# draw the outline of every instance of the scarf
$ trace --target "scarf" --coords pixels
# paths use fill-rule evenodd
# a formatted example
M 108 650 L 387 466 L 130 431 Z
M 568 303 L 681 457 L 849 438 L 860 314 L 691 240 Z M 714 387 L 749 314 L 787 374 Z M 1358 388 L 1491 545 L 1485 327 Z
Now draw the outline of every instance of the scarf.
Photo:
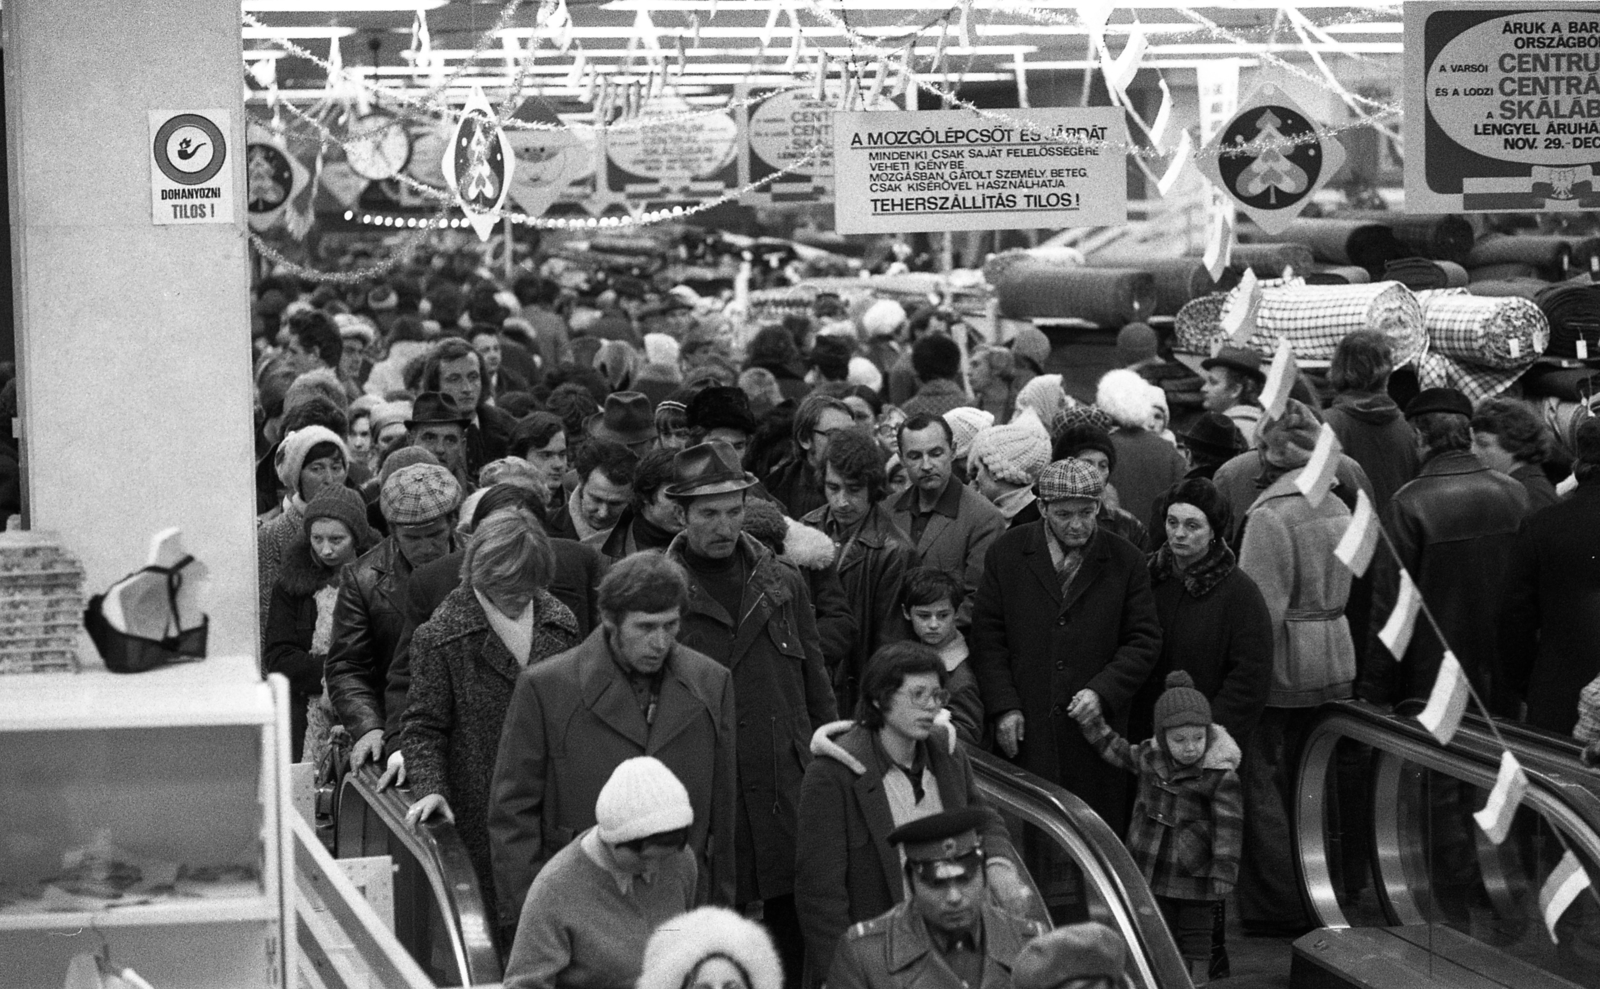
M 1236 559 L 1233 552 L 1222 539 L 1214 537 L 1207 554 L 1184 570 L 1179 570 L 1170 544 L 1164 544 L 1148 557 L 1152 583 L 1160 583 L 1177 576 L 1183 583 L 1185 589 L 1193 598 L 1204 598 L 1236 568 Z

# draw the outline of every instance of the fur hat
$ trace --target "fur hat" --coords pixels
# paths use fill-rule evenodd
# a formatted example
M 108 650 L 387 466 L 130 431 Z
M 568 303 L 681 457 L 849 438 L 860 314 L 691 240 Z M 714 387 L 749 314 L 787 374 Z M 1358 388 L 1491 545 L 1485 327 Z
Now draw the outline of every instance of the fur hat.
M 686 788 L 666 765 L 652 756 L 639 756 L 625 760 L 616 767 L 600 791 L 595 806 L 595 815 L 600 839 L 610 844 L 618 844 L 690 827 L 693 823 L 693 810 Z
M 681 989 L 704 961 L 711 957 L 722 956 L 734 961 L 747 977 L 749 989 L 783 989 L 783 975 L 781 963 L 770 936 L 764 927 L 724 907 L 704 906 L 664 922 L 650 938 L 645 949 L 640 975 L 634 989 Z
M 295 494 L 299 495 L 299 478 L 307 455 L 312 448 L 321 443 L 332 443 L 337 447 L 348 465 L 349 453 L 345 441 L 326 427 L 311 425 L 289 433 L 280 443 L 274 458 L 274 469 L 280 483 Z
M 309 537 L 313 522 L 322 519 L 332 519 L 343 523 L 351 535 L 357 547 L 363 547 L 371 543 L 371 530 L 367 520 L 367 506 L 358 492 L 342 485 L 326 485 L 307 505 L 304 516 L 303 531 Z
M 990 427 L 979 432 L 971 442 L 969 464 L 981 463 L 995 479 L 1005 483 L 1025 487 L 1035 483 L 1050 462 L 1051 445 L 1048 435 L 1034 425 L 1030 415 L 1030 421 Z
M 333 317 L 342 339 L 358 338 L 362 340 L 365 346 L 371 346 L 376 338 L 376 329 L 369 319 L 360 316 L 340 313 Z
M 1059 927 L 1029 942 L 1018 955 L 1011 970 L 1014 989 L 1054 989 L 1079 980 L 1102 980 L 1111 985 L 1124 984 L 1127 950 L 1122 938 L 1113 928 L 1099 922 L 1086 922 Z
M 650 364 L 663 364 L 677 367 L 680 360 L 680 348 L 678 342 L 672 337 L 663 333 L 647 333 L 643 339 L 646 362 Z
M 959 406 L 944 413 L 943 417 L 950 428 L 953 436 L 954 456 L 958 459 L 969 456 L 974 437 L 981 431 L 993 426 L 995 417 L 992 413 L 970 406 Z
M 283 401 L 283 412 L 287 413 L 315 396 L 325 397 L 342 410 L 348 409 L 349 397 L 334 371 L 326 367 L 303 373 L 296 377 L 286 390 Z
M 1152 424 L 1152 411 L 1148 384 L 1135 370 L 1117 369 L 1107 372 L 1099 381 L 1096 391 L 1096 405 L 1106 412 L 1119 428 L 1130 430 L 1148 430 Z
M 1165 680 L 1166 689 L 1158 698 L 1154 706 L 1153 725 L 1156 732 L 1163 732 L 1170 728 L 1195 725 L 1208 727 L 1212 722 L 1211 707 L 1206 697 L 1195 688 L 1192 676 L 1186 671 L 1176 670 L 1169 673 Z
M 1262 419 L 1258 428 L 1258 442 L 1265 452 L 1266 459 L 1275 466 L 1291 469 L 1305 464 L 1309 459 L 1320 433 L 1321 421 L 1312 409 L 1299 400 L 1291 398 L 1287 403 L 1284 413 L 1275 419 Z
M 725 386 L 712 386 L 702 390 L 689 402 L 687 416 L 689 429 L 708 429 L 726 428 L 752 434 L 756 431 L 756 420 L 750 408 L 749 399 L 740 388 Z
M 875 391 L 881 390 L 883 382 L 882 372 L 870 359 L 859 355 L 851 358 L 848 367 L 847 383 L 854 385 L 860 385 Z
M 861 323 L 868 336 L 891 336 L 907 323 L 907 315 L 902 305 L 892 300 L 877 300 L 861 315 Z

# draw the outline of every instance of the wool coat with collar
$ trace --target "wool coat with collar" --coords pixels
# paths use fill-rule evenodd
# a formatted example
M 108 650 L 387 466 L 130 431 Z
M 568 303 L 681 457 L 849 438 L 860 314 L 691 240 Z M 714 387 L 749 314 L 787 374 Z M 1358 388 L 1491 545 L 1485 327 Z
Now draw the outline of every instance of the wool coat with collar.
M 957 621 L 962 628 L 968 627 L 972 621 L 973 595 L 983 577 L 985 562 L 991 546 L 1000 534 L 1007 531 L 1007 520 L 994 504 L 952 476 L 913 547 L 920 565 L 942 570 L 961 580 L 968 594 L 958 610 Z M 920 495 L 914 485 L 901 495 L 890 508 L 892 522 L 908 535 L 913 530 L 912 511 Z
M 309 541 L 303 536 L 287 548 L 282 570 L 274 587 L 266 624 L 266 649 L 262 655 L 265 673 L 281 673 L 289 680 L 291 751 L 292 761 L 299 761 L 307 725 L 307 703 L 322 694 L 324 666 L 329 643 L 341 569 L 324 567 L 313 557 Z
M 1012 967 L 1025 944 L 1049 930 L 1043 923 L 1014 916 L 985 899 L 981 909 L 984 959 L 980 984 L 971 987 L 961 980 L 942 958 L 914 901 L 903 902 L 881 916 L 855 925 L 845 933 L 834 956 L 827 979 L 828 989 L 1011 989 Z
M 1017 760 L 1022 767 L 1076 793 L 1117 831 L 1126 819 L 1126 776 L 1101 762 L 1065 711 L 1074 695 L 1087 687 L 1099 696 L 1103 713 L 1112 726 L 1125 731 L 1133 697 L 1148 678 L 1160 654 L 1161 632 L 1144 555 L 1119 536 L 1097 529 L 1084 550 L 1082 565 L 1064 596 L 1047 541 L 1047 520 L 1005 532 L 991 549 L 974 610 L 970 662 L 974 665 L 987 715 L 993 720 L 1010 711 L 1021 711 L 1026 722 Z
M 494 876 L 491 867 L 488 818 L 494 761 L 514 688 L 524 668 L 491 627 L 482 605 L 469 587 L 457 587 L 430 620 L 417 629 L 412 642 L 409 702 L 402 717 L 400 739 L 413 798 L 441 794 L 455 815 L 455 826 L 476 872 L 488 917 L 497 917 Z M 569 608 L 541 589 L 533 595 L 533 637 L 527 664 L 533 666 L 577 644 L 577 623 Z
M 857 639 L 861 623 L 847 596 L 835 558 L 835 548 L 830 538 L 821 530 L 786 516 L 786 531 L 779 558 L 797 568 L 805 578 L 813 606 L 820 648 L 831 677 L 844 663 Z
M 684 562 L 685 537 L 681 535 L 667 549 L 667 556 L 685 565 L 690 593 L 678 636 L 679 643 L 713 658 L 731 671 L 736 706 L 737 758 L 739 799 L 735 836 L 738 902 L 745 903 L 788 895 L 794 887 L 796 828 L 801 781 L 810 758 L 809 743 L 814 729 L 836 718 L 836 706 L 828 681 L 805 577 L 747 534 L 741 534 L 735 550 L 747 575 L 738 616 L 729 615 Z
M 838 940 L 852 924 L 878 917 L 906 897 L 900 853 L 887 839 L 896 826 L 883 780 L 892 767 L 868 728 L 855 724 L 821 748 L 821 754 L 808 767 L 801 796 L 796 901 L 806 941 L 807 985 L 817 985 L 828 972 Z M 981 835 L 988 858 L 1005 858 L 1022 868 L 1000 816 L 986 805 L 978 791 L 966 752 L 952 741 L 948 728 L 936 726 L 924 746 L 928 770 L 933 774 L 943 811 L 980 806 L 988 810 Z

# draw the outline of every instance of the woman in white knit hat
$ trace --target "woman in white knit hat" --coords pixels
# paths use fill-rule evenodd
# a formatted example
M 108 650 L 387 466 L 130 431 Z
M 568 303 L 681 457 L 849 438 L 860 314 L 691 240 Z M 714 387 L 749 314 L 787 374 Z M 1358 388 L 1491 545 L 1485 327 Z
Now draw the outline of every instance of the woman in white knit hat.
M 782 989 L 783 977 L 780 959 L 765 928 L 723 907 L 706 906 L 664 923 L 650 938 L 644 954 L 643 969 L 635 989 Z
M 698 869 L 687 842 L 694 815 L 686 788 L 663 762 L 645 755 L 620 763 L 602 789 L 596 802 L 596 823 L 550 859 L 535 879 L 524 902 L 503 982 L 505 989 L 626 989 L 638 979 L 651 932 L 692 908 Z

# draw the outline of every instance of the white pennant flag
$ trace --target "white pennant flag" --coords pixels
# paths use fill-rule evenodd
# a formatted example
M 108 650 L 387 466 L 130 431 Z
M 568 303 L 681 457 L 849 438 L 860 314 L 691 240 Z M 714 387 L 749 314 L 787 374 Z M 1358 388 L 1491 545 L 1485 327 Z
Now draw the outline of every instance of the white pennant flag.
M 1259 281 L 1252 268 L 1247 268 L 1225 306 L 1221 319 L 1221 327 L 1234 345 L 1244 347 L 1256 328 L 1255 317 L 1260 304 L 1261 290 Z
M 1234 208 L 1231 201 L 1223 202 L 1214 200 L 1212 217 L 1203 261 L 1213 281 L 1218 281 L 1231 262 L 1233 242 Z
M 1293 387 L 1298 379 L 1298 369 L 1292 345 L 1286 337 L 1280 337 L 1259 398 L 1266 419 L 1276 419 L 1284 414 Z
M 961 47 L 970 51 L 972 44 L 970 26 L 970 17 L 972 5 L 972 0 L 961 0 L 958 34 L 958 42 Z
M 1380 530 L 1372 500 L 1364 490 L 1357 489 L 1357 504 L 1350 524 L 1335 549 L 1336 556 L 1357 578 L 1365 573 L 1375 552 L 1380 536 Z
M 1420 594 L 1408 572 L 1402 567 L 1399 571 L 1399 587 L 1394 608 L 1379 633 L 1379 638 L 1397 661 L 1403 660 L 1404 654 L 1410 643 L 1421 604 Z
M 1149 139 L 1157 149 L 1162 149 L 1164 145 L 1166 132 L 1170 125 L 1173 113 L 1173 101 L 1169 86 L 1165 78 L 1158 78 L 1158 86 L 1162 94 L 1162 100 L 1153 123 L 1149 130 Z
M 1183 172 L 1189 165 L 1192 152 L 1192 142 L 1188 130 L 1183 130 L 1180 136 L 1178 145 L 1166 169 L 1157 184 L 1159 194 L 1163 197 L 1168 196 Z
M 1470 694 L 1466 675 L 1452 651 L 1446 650 L 1424 711 L 1418 717 L 1419 722 L 1443 745 L 1448 745 L 1459 727 Z
M 1507 750 L 1503 755 L 1497 779 L 1484 808 L 1474 813 L 1474 819 L 1492 843 L 1496 845 L 1503 843 L 1508 835 L 1518 808 L 1529 786 L 1527 778 L 1515 756 Z
M 782 8 L 778 0 L 771 0 L 766 21 L 758 37 L 758 47 L 759 53 L 764 54 L 772 40 Z
M 1331 425 L 1323 423 L 1310 459 L 1300 472 L 1295 481 L 1296 487 L 1313 507 L 1318 506 L 1330 490 L 1335 479 L 1340 452 L 1340 446 Z
M 1136 24 L 1130 32 L 1122 53 L 1113 60 L 1107 47 L 1101 42 L 1099 53 L 1102 69 L 1108 88 L 1114 93 L 1124 98 L 1127 89 L 1135 77 L 1148 45 L 1147 39 L 1142 27 Z
M 1572 851 L 1568 850 L 1542 886 L 1539 897 L 1540 909 L 1552 941 L 1557 942 L 1556 923 L 1579 895 L 1592 885 L 1586 870 Z

